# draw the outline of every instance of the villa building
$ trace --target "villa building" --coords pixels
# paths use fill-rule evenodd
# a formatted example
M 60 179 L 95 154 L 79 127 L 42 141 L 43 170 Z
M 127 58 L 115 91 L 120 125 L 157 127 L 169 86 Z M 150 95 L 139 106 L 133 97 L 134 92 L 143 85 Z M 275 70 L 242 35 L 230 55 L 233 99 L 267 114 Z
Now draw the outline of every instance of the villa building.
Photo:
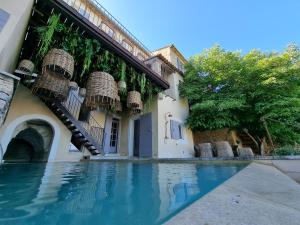
M 51 0 L 45 1 L 23 0 L 21 5 L 18 0 L 0 1 L 0 132 L 1 158 L 8 160 L 77 161 L 92 155 L 97 157 L 114 156 L 160 158 L 186 158 L 193 157 L 194 151 L 193 135 L 191 130 L 184 125 L 189 113 L 189 108 L 187 100 L 180 97 L 178 87 L 179 83 L 183 81 L 185 58 L 173 44 L 152 52 L 147 49 L 138 39 L 100 5 L 97 0 Z M 49 101 L 37 87 L 37 83 L 42 80 L 49 67 L 41 69 L 37 64 L 34 71 L 24 71 L 20 63 L 24 60 L 30 60 L 35 57 L 34 53 L 41 47 L 41 40 L 37 40 L 36 27 L 49 24 L 49 18 L 54 15 L 58 15 L 59 20 L 66 28 L 73 29 L 83 37 L 96 40 L 104 50 L 105 54 L 110 54 L 127 65 L 127 75 L 129 66 L 135 72 L 127 76 L 127 83 L 132 80 L 133 74 L 143 75 L 148 83 L 158 90 L 148 104 L 142 104 L 130 111 L 131 104 L 123 105 L 123 110 L 115 110 L 99 105 L 87 109 L 89 86 L 93 88 L 98 81 L 90 81 L 92 75 L 85 81 L 79 84 L 80 76 L 81 72 L 75 58 L 75 74 L 71 82 L 66 79 L 62 81 L 70 84 L 67 97 L 62 100 L 56 95 Z M 137 82 L 141 86 L 144 81 L 138 77 Z M 113 99 L 114 103 L 121 100 L 119 96 Z M 71 78 L 73 73 L 71 68 L 68 72 Z M 94 98 L 90 97 L 90 101 L 99 101 Z M 51 73 L 57 73 L 55 67 Z M 114 83 L 119 79 L 117 74 Z M 137 92 L 133 87 L 132 92 Z

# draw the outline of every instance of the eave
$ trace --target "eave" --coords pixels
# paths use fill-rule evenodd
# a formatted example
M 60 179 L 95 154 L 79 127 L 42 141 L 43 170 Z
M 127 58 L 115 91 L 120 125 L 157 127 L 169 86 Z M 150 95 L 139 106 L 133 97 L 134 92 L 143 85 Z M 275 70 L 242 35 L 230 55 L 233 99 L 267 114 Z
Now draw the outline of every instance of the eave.
M 148 67 L 147 67 L 145 63 L 141 61 L 136 57 L 134 56 L 116 41 L 114 40 L 108 35 L 80 14 L 77 11 L 62 0 L 49 0 L 42 3 L 49 4 L 63 13 L 67 18 L 73 21 L 79 26 L 96 39 L 97 39 L 110 51 L 111 51 L 120 57 L 126 62 L 133 66 L 136 70 L 146 74 L 147 78 L 155 84 L 165 90 L 169 88 L 169 84 L 167 81 L 160 77 L 160 75 L 155 72 Z

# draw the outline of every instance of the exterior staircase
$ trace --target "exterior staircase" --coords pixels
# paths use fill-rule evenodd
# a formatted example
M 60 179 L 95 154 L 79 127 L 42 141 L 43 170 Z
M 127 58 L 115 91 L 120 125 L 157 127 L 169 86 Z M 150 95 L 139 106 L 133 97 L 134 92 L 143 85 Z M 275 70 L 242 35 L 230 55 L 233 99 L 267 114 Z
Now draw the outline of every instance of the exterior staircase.
M 256 145 L 253 141 L 245 132 L 242 131 L 238 134 L 240 135 L 238 135 L 242 142 L 243 147 L 250 147 L 253 151 L 254 154 L 260 154 L 260 152 Z
M 100 154 L 102 150 L 102 146 L 103 128 L 100 127 L 94 119 L 95 118 L 89 117 L 95 123 L 93 127 L 90 122 L 79 121 L 75 119 L 69 109 L 65 107 L 64 103 L 56 102 L 46 102 L 46 104 L 52 111 L 64 124 L 72 133 L 72 137 L 71 141 L 80 151 L 84 147 L 89 150 L 92 155 L 96 155 Z
M 58 118 L 71 132 L 72 134 L 71 142 L 77 149 L 81 151 L 85 148 L 93 155 L 97 155 L 100 154 L 103 148 L 103 143 L 104 130 L 91 115 L 91 113 L 86 121 L 82 121 L 78 120 L 81 108 L 84 98 L 78 95 L 78 90 L 76 91 L 71 88 L 69 91 L 69 94 L 67 100 L 63 102 L 54 101 L 46 100 L 40 96 L 40 98 L 47 106 Z M 22 80 L 24 85 L 30 88 L 36 77 L 36 74 L 31 74 L 21 71 L 16 70 L 15 72 Z M 30 79 L 30 83 L 26 82 Z

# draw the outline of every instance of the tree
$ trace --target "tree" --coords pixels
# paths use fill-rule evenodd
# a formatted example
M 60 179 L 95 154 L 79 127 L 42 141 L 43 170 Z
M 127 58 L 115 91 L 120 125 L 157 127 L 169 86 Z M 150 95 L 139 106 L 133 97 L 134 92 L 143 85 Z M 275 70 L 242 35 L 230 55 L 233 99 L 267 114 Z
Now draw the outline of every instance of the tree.
M 281 53 L 266 53 L 256 50 L 251 51 L 247 54 L 242 56 L 240 52 L 234 52 L 226 51 L 219 46 L 215 46 L 205 51 L 199 55 L 191 58 L 186 66 L 186 70 L 184 81 L 180 85 L 180 92 L 182 96 L 188 98 L 191 108 L 191 112 L 187 122 L 188 126 L 194 130 L 213 130 L 227 127 L 239 129 L 247 129 L 249 133 L 259 140 L 266 136 L 266 131 L 261 120 L 266 120 L 272 137 L 277 144 L 284 144 L 300 142 L 300 129 L 298 124 L 300 123 L 300 52 L 297 46 L 289 44 L 288 48 Z

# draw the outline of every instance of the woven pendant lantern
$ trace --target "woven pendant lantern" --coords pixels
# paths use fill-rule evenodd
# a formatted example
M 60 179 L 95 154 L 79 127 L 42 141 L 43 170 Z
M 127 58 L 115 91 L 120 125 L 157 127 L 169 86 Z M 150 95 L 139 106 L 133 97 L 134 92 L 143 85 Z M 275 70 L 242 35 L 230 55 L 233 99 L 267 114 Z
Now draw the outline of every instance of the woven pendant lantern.
M 18 66 L 18 70 L 28 73 L 32 74 L 34 70 L 34 66 L 35 67 L 33 62 L 29 60 L 24 59 L 24 60 L 21 61 Z
M 130 110 L 130 114 L 133 115 L 140 114 L 143 110 L 143 104 L 142 103 L 137 107 L 131 108 Z
M 34 94 L 39 96 L 44 99 L 49 100 L 56 100 L 63 101 L 67 99 L 70 83 L 70 81 L 64 77 L 51 70 L 45 69 L 42 75 L 38 77 L 33 86 L 32 91 Z
M 109 74 L 104 72 L 94 72 L 89 76 L 86 87 L 87 91 L 86 96 L 85 106 L 90 107 L 100 107 L 105 109 L 109 109 L 114 106 L 117 93 L 117 86 L 115 82 L 113 77 Z
M 45 69 L 49 69 L 63 76 L 68 79 L 71 79 L 73 75 L 74 69 L 74 60 L 72 56 L 64 50 L 60 49 L 53 48 L 48 52 L 43 61 L 43 74 Z
M 130 91 L 129 93 L 128 91 L 127 100 L 127 106 L 129 109 L 134 108 L 140 107 L 142 103 L 141 98 L 141 94 L 139 92 L 135 91 Z

